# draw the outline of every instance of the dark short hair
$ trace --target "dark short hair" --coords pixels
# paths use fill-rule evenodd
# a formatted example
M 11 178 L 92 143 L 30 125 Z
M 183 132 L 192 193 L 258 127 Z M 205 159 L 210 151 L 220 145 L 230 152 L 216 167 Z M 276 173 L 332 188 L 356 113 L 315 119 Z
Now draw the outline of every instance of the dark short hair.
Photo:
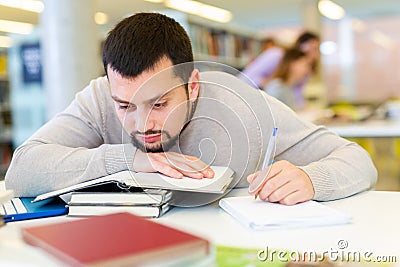
M 319 41 L 319 36 L 317 34 L 307 31 L 306 31 L 299 35 L 295 42 L 294 47 L 296 48 L 300 48 L 301 45 L 305 43 L 306 43 L 311 40 L 315 40 Z
M 169 58 L 174 65 L 187 62 L 192 62 L 192 64 L 184 64 L 189 66 L 184 68 L 175 68 L 175 74 L 180 77 L 186 84 L 193 69 L 193 54 L 190 40 L 188 35 L 182 26 L 173 19 L 162 14 L 156 13 L 137 13 L 119 22 L 108 34 L 103 46 L 103 63 L 106 74 L 108 65 L 115 71 L 124 77 L 135 77 L 139 75 L 144 71 L 150 70 L 164 57 Z

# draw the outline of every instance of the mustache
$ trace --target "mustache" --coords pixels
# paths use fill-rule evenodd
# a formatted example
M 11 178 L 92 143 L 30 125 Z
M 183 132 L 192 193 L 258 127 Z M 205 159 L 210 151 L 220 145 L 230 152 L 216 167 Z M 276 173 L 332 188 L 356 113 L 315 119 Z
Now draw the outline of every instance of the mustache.
M 132 137 L 134 135 L 147 135 L 160 134 L 164 132 L 160 130 L 149 130 L 145 132 L 135 131 L 131 133 Z
M 143 136 L 147 135 L 162 134 L 166 135 L 167 138 L 170 138 L 171 136 L 168 131 L 160 130 L 149 130 L 145 132 L 135 131 L 130 133 L 132 134 L 130 134 L 132 137 L 138 135 L 145 135 Z

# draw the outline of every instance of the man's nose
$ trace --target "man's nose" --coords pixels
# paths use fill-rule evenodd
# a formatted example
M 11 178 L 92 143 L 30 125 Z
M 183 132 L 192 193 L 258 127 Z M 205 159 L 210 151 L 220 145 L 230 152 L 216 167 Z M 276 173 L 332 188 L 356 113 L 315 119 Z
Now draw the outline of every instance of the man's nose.
M 136 120 L 136 127 L 138 132 L 144 133 L 148 131 L 153 129 L 155 124 L 151 110 L 138 110 L 135 120 Z

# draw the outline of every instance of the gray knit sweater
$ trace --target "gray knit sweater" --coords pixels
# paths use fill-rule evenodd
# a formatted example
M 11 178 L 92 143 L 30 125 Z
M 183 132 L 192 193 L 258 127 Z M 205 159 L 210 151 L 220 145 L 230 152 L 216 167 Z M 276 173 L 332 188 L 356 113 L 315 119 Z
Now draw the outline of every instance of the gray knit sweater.
M 356 144 L 339 137 L 325 128 L 302 120 L 291 110 L 280 102 L 259 90 L 255 90 L 233 76 L 220 72 L 203 72 L 201 76 L 200 96 L 192 120 L 182 132 L 177 144 L 171 150 L 199 157 L 208 164 L 230 166 L 235 172 L 235 186 L 240 187 L 248 186 L 246 179 L 247 175 L 259 169 L 273 128 L 278 126 L 275 161 L 285 159 L 299 167 L 309 175 L 315 190 L 314 200 L 331 200 L 345 197 L 370 188 L 376 183 L 377 172 L 367 152 Z M 66 110 L 49 121 L 15 151 L 12 162 L 6 175 L 6 187 L 14 190 L 17 196 L 33 196 L 120 171 L 129 169 L 134 171 L 132 165 L 136 150 L 117 117 L 106 76 L 94 80 L 82 91 L 77 94 L 75 99 Z

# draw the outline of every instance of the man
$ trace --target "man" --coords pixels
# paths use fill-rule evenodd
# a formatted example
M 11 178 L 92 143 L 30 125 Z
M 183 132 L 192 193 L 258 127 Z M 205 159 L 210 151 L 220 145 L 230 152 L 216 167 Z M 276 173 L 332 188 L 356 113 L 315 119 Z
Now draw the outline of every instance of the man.
M 138 172 L 159 172 L 175 178 L 187 176 L 197 179 L 211 179 L 215 175 L 208 165 L 229 165 L 235 172 L 235 186 L 244 187 L 258 175 L 265 175 L 265 182 L 260 190 L 256 192 L 261 199 L 288 204 L 293 204 L 311 199 L 328 200 L 345 197 L 372 187 L 376 180 L 376 171 L 367 153 L 357 145 L 341 138 L 323 128 L 303 121 L 292 111 L 280 102 L 251 87 L 234 76 L 226 73 L 213 71 L 200 73 L 194 66 L 190 41 L 185 31 L 176 21 L 163 15 L 154 13 L 139 13 L 121 21 L 108 35 L 104 45 L 103 60 L 106 76 L 94 80 L 80 93 L 66 110 L 47 123 L 15 151 L 11 165 L 6 176 L 6 187 L 14 190 L 18 196 L 32 196 L 127 169 Z M 279 128 L 276 144 L 275 163 L 270 167 L 258 172 L 260 164 L 263 160 L 269 138 L 274 127 Z

